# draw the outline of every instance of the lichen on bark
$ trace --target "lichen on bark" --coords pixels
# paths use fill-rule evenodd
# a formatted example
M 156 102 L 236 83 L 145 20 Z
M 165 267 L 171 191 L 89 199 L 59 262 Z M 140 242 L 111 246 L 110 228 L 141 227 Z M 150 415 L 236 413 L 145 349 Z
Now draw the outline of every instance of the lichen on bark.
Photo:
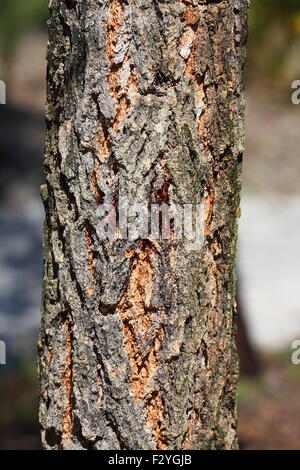
M 235 344 L 235 257 L 241 162 L 244 145 L 243 118 L 244 106 L 242 72 L 244 66 L 248 0 L 89 0 L 50 0 L 46 120 L 47 132 L 44 164 L 46 177 L 41 193 L 45 205 L 43 307 L 39 346 L 40 394 L 40 417 L 43 444 L 46 449 L 237 449 L 236 426 L 236 390 L 238 366 Z M 200 204 L 204 207 L 204 242 L 201 249 L 190 251 L 181 240 L 126 239 L 117 237 L 102 241 L 97 230 L 100 208 L 107 199 L 117 206 L 121 197 L 129 203 Z

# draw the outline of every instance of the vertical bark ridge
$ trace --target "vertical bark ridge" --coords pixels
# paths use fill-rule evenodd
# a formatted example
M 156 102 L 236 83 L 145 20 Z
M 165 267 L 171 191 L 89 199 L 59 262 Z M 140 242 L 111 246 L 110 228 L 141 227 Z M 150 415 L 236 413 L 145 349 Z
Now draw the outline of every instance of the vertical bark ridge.
M 65 389 L 65 408 L 63 412 L 62 435 L 62 446 L 67 445 L 71 437 L 72 431 L 72 420 L 73 422 L 72 413 L 72 340 L 70 328 L 69 320 L 66 320 L 64 326 L 66 334 L 66 347 L 65 345 L 66 356 L 64 372 L 64 380 L 63 378 Z

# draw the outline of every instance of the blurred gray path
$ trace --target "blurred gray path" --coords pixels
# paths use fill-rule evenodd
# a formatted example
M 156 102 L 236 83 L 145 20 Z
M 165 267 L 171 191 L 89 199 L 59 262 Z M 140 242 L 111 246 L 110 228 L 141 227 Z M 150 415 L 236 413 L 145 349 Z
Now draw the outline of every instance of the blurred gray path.
M 293 339 L 300 339 L 300 251 L 299 247 L 300 235 L 300 195 L 261 194 L 256 196 L 247 194 L 242 199 L 242 215 L 240 223 L 239 258 L 242 295 L 246 311 L 246 318 L 252 339 L 256 345 L 263 349 L 275 349 L 289 347 Z

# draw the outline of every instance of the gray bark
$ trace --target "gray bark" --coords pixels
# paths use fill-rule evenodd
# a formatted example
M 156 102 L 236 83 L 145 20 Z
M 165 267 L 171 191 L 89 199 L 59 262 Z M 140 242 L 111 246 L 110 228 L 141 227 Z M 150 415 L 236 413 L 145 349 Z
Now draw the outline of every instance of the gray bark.
M 39 347 L 40 363 L 40 416 L 43 446 L 48 449 L 232 449 L 237 448 L 236 427 L 236 391 L 238 368 L 235 341 L 235 259 L 241 164 L 244 145 L 242 68 L 244 64 L 248 0 L 215 1 L 195 0 L 51 0 L 50 9 L 48 58 L 47 129 L 45 161 L 46 182 L 41 191 L 45 206 L 43 308 Z M 201 250 L 188 251 L 184 240 L 101 240 L 98 235 L 99 207 L 109 198 L 116 206 L 120 197 L 126 198 L 129 204 L 140 202 L 203 204 L 205 215 L 204 243 Z

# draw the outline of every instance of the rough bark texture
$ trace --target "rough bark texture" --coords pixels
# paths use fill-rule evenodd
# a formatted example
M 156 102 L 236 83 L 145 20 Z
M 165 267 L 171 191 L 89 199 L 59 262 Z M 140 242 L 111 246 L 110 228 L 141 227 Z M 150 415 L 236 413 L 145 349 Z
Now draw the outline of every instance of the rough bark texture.
M 46 211 L 44 245 L 45 267 L 42 323 L 39 347 L 41 388 L 40 415 L 43 445 L 48 449 L 236 449 L 236 388 L 238 365 L 235 343 L 235 259 L 241 164 L 244 143 L 242 70 L 244 62 L 248 0 L 50 0 L 48 61 L 47 134 L 45 159 L 46 183 L 41 189 Z M 120 196 L 126 197 L 129 203 L 143 202 L 203 204 L 205 209 L 205 240 L 201 250 L 189 251 L 183 241 L 99 240 L 96 229 L 98 222 L 97 209 L 109 196 L 116 205 Z

